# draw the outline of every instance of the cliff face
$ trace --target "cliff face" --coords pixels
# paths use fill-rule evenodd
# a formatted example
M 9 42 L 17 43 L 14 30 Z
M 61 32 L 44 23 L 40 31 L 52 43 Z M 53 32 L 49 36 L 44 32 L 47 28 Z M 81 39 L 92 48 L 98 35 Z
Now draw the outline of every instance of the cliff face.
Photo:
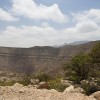
M 57 48 L 45 46 L 46 47 L 41 47 L 25 48 L 12 48 L 4 47 L 0 47 L 0 70 L 3 71 L 8 71 L 22 73 L 30 73 L 45 72 L 51 74 L 55 74 L 55 75 L 59 73 L 60 74 L 62 74 L 61 68 L 61 64 L 67 61 L 73 56 L 80 52 L 87 52 L 96 44 L 94 43 L 100 42 L 100 41 L 95 41 L 97 42 L 91 42 L 84 44 L 78 45 L 72 46 L 74 45 L 68 45 L 63 47 Z

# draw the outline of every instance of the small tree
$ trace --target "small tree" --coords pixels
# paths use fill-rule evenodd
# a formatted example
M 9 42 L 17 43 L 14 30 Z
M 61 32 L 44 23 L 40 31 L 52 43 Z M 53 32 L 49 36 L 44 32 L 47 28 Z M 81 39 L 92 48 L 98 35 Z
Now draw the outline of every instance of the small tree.
M 94 77 L 99 77 L 100 75 L 100 42 L 97 44 L 96 44 L 90 52 L 89 55 L 91 59 L 91 76 Z
M 66 69 L 66 76 L 67 74 L 69 78 L 70 76 L 70 79 L 76 82 L 79 82 L 84 79 L 87 79 L 89 74 L 90 69 L 89 62 L 89 56 L 85 54 L 81 53 L 82 54 L 79 54 L 72 58 L 70 62 L 66 64 L 65 63 L 63 67 L 65 71 Z

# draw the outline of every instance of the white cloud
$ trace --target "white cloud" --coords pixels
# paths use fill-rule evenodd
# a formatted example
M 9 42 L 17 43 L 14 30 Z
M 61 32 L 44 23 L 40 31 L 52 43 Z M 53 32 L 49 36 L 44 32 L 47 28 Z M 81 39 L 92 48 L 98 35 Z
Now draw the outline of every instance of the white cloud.
M 76 13 L 72 13 L 73 19 L 76 24 L 76 26 L 75 26 L 77 30 L 81 33 L 93 32 L 97 30 L 100 26 L 99 23 L 100 25 L 100 9 L 89 9 L 91 10 Z
M 59 45 L 65 43 L 74 42 L 72 41 L 88 40 L 93 40 L 100 39 L 100 31 L 99 26 L 96 30 L 90 31 L 84 31 L 84 33 L 82 29 L 82 33 L 83 32 L 82 34 L 80 28 L 77 27 L 77 24 L 75 27 L 67 28 L 61 30 L 55 29 L 52 27 L 47 25 L 47 26 L 43 27 L 45 26 L 23 26 L 19 28 L 17 28 L 13 26 L 8 26 L 4 31 L 0 32 L 0 45 L 8 46 L 13 47 L 31 47 L 37 45 L 43 46 L 46 45 Z
M 76 29 L 80 32 L 78 33 L 85 33 L 94 31 L 98 29 L 98 25 L 92 21 L 80 21 L 82 22 L 78 22 L 76 25 Z
M 18 28 L 14 26 L 9 26 L 4 30 L 0 32 L 0 45 L 18 47 L 31 47 L 37 45 L 43 46 L 44 45 L 59 45 L 65 43 L 73 42 L 75 41 L 92 40 L 100 40 L 100 27 L 99 20 L 98 20 L 100 17 L 99 13 L 99 9 L 94 9 L 87 11 L 86 11 L 79 13 L 73 14 L 73 18 L 75 21 L 74 26 L 72 27 L 61 29 L 54 28 L 49 25 L 49 23 L 45 22 L 44 22 L 39 26 L 22 26 Z
M 6 30 L 1 32 L 0 37 L 0 44 L 3 45 L 1 44 L 8 46 L 18 46 L 23 47 L 27 46 L 26 47 L 30 46 L 39 45 L 48 45 L 55 44 L 55 39 L 56 39 L 58 34 L 57 30 L 56 30 L 51 27 L 46 27 L 42 26 L 44 27 L 30 26 L 22 26 L 21 28 L 17 28 L 13 26 L 10 26 L 6 28 Z
M 3 21 L 9 21 L 7 22 L 17 21 L 18 19 L 14 17 L 8 12 L 5 10 L 1 8 L 0 9 L 0 20 Z
M 12 0 L 12 12 L 17 15 L 23 16 L 29 18 L 33 20 L 37 20 L 35 19 L 39 20 L 43 19 L 41 20 L 52 20 L 56 22 L 61 23 L 65 22 L 69 19 L 66 18 L 68 17 L 64 15 L 59 8 L 57 4 L 54 4 L 50 6 L 46 6 L 41 4 L 40 5 L 35 3 L 35 1 L 33 0 Z
M 96 23 L 100 23 L 100 9 L 90 9 L 90 10 L 76 13 L 72 13 L 73 16 L 75 21 L 77 22 L 78 20 L 78 22 L 85 21 L 85 22 L 92 21 Z

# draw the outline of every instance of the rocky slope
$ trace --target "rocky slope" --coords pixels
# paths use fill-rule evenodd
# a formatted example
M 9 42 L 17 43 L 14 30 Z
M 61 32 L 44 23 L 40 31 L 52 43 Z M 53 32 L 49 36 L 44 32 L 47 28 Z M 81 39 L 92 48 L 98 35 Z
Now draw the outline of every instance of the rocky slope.
M 63 73 L 61 69 L 61 67 L 62 63 L 63 63 L 69 60 L 70 58 L 78 53 L 83 52 L 87 52 L 98 42 L 100 42 L 100 41 L 93 41 L 95 42 L 90 42 L 85 44 L 77 45 L 68 45 L 61 47 L 57 48 L 45 46 L 46 47 L 40 47 L 36 46 L 38 47 L 26 48 L 14 48 L 4 47 L 0 47 L 0 71 L 8 71 L 20 73 L 31 73 L 44 72 L 54 75 L 58 74 L 62 74 Z
M 90 96 L 85 96 L 84 94 L 77 92 L 66 91 L 62 92 L 62 93 L 55 90 L 48 90 L 44 89 L 42 90 L 34 88 L 36 87 L 29 86 L 27 87 L 17 83 L 13 86 L 9 86 L 11 87 L 5 86 L 7 87 L 0 87 L 0 100 L 100 100 L 100 92 L 98 92 Z

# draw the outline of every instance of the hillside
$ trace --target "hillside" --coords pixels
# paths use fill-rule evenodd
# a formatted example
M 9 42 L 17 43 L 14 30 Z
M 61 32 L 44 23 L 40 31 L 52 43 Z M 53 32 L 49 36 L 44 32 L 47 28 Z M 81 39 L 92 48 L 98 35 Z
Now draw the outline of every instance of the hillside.
M 47 46 L 43 47 L 35 46 L 37 47 L 27 48 L 16 48 L 4 47 L 0 47 L 0 70 L 2 71 L 6 71 L 21 73 L 32 73 L 43 72 L 53 75 L 61 74 L 64 72 L 61 69 L 61 64 L 67 61 L 73 56 L 81 52 L 87 52 L 98 42 L 100 42 L 100 41 L 95 41 L 93 42 L 89 42 L 84 44 L 76 45 L 67 45 L 62 47 L 56 48 Z

